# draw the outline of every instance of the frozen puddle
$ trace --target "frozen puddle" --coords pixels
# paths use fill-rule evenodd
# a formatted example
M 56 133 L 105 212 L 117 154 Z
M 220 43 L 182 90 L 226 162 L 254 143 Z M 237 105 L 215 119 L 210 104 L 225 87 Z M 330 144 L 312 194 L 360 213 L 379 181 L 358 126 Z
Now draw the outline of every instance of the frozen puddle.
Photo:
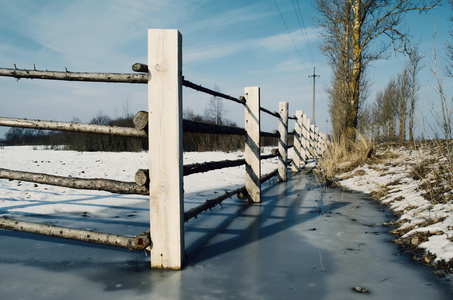
M 135 253 L 124 250 L 9 231 L 0 231 L 0 287 L 1 299 L 239 299 L 451 299 L 453 292 L 452 282 L 432 274 L 430 269 L 413 261 L 406 255 L 400 255 L 398 246 L 390 242 L 389 228 L 379 225 L 391 219 L 389 213 L 359 194 L 343 193 L 338 189 L 321 190 L 312 176 L 301 174 L 289 177 L 288 183 L 264 185 L 263 204 L 246 205 L 235 199 L 227 200 L 224 205 L 202 215 L 186 224 L 186 241 L 187 263 L 183 271 L 149 270 L 149 257 L 140 252 Z M 124 208 L 116 208 L 102 219 L 79 214 L 65 215 L 21 217 L 31 221 L 51 222 L 63 226 L 78 224 L 84 228 L 121 234 L 135 234 L 146 230 L 148 222 L 147 202 L 134 203 Z M 359 293 L 353 290 L 354 286 L 368 289 L 369 293 Z

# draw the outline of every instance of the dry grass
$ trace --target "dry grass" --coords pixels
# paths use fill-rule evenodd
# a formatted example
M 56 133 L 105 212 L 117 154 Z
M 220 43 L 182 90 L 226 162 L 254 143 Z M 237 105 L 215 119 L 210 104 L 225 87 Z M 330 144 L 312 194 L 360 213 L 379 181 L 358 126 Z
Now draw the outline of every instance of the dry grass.
M 453 144 L 451 140 L 436 140 L 432 141 L 428 141 L 417 145 L 418 148 L 422 148 L 426 153 L 432 154 L 435 158 L 419 158 L 414 166 L 411 174 L 413 179 L 422 180 L 420 187 L 426 192 L 421 195 L 435 205 L 436 203 L 444 204 L 446 203 L 451 204 L 453 200 Z
M 424 217 L 425 221 L 420 223 L 419 222 L 400 228 L 403 224 L 411 221 L 402 217 L 404 212 L 411 211 L 415 214 L 421 212 L 416 205 L 408 205 L 399 210 L 393 212 L 396 217 L 404 218 L 388 223 L 396 227 L 392 232 L 396 237 L 395 242 L 399 244 L 409 252 L 414 254 L 414 258 L 428 264 L 433 265 L 439 270 L 440 274 L 453 272 L 453 259 L 448 261 L 438 260 L 434 263 L 436 256 L 419 245 L 427 240 L 431 236 L 445 233 L 441 231 L 418 231 L 403 238 L 405 234 L 414 229 L 427 227 L 444 221 L 446 216 L 437 216 L 434 207 L 446 209 L 453 213 L 453 141 L 440 140 L 397 143 L 384 143 L 376 146 L 378 153 L 369 158 L 369 149 L 373 149 L 374 145 L 370 142 L 366 144 L 366 139 L 357 145 L 349 145 L 343 141 L 334 141 L 330 143 L 327 150 L 319 164 L 323 176 L 329 183 L 334 177 L 347 172 L 351 176 L 363 174 L 365 171 L 361 169 L 353 170 L 366 162 L 370 169 L 381 171 L 384 177 L 391 174 L 387 168 L 400 168 L 411 179 L 417 182 L 418 190 L 423 197 L 430 202 L 431 207 L 424 208 L 423 212 L 433 211 L 434 216 Z M 373 199 L 383 201 L 393 193 L 400 192 L 399 185 L 403 185 L 406 180 L 398 179 L 381 186 L 378 190 L 371 193 Z M 404 201 L 404 194 L 389 202 L 385 201 L 386 205 L 392 205 L 392 203 Z M 345 179 L 345 175 L 341 175 L 341 180 Z M 453 237 L 449 237 L 452 242 Z M 451 230 L 452 226 L 447 229 Z
M 344 138 L 337 140 L 330 141 L 327 146 L 327 149 L 319 163 L 320 172 L 327 181 L 330 181 L 335 175 L 349 171 L 354 169 L 361 165 L 363 165 L 367 158 L 370 158 L 375 144 L 368 138 L 358 133 L 358 137 L 357 141 L 351 142 L 346 141 Z

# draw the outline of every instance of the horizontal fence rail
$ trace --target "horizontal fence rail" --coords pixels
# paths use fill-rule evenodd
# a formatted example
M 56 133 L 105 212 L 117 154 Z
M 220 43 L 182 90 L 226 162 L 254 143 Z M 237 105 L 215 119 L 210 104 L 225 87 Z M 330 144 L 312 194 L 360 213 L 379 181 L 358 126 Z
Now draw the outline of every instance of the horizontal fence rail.
M 189 88 L 211 95 L 215 97 L 218 97 L 236 102 L 236 103 L 245 104 L 245 100 L 244 97 L 242 97 L 236 98 L 210 89 L 196 84 L 184 79 L 184 77 L 182 77 L 182 85 Z M 132 70 L 136 72 L 148 73 L 149 69 L 148 70 L 148 65 L 140 63 L 136 63 L 132 66 Z
M 0 117 L 0 126 L 28 128 L 43 130 L 68 131 L 71 132 L 88 133 L 117 136 L 141 138 L 147 138 L 148 136 L 145 131 L 136 129 L 137 128 L 125 127 L 111 126 L 70 122 L 50 121 L 32 120 L 26 119 L 10 118 Z
M 241 187 L 236 189 L 232 191 L 225 192 L 225 194 L 220 196 L 213 199 L 207 200 L 203 203 L 195 207 L 190 209 L 184 213 L 184 222 L 188 222 L 192 218 L 197 218 L 197 216 L 203 212 L 210 210 L 217 205 L 221 204 L 223 201 L 236 195 L 239 195 L 240 199 L 244 197 L 244 195 L 240 195 L 246 193 L 246 186 Z M 267 174 L 260 179 L 260 183 L 265 183 L 273 177 L 277 175 L 278 169 L 277 169 Z
M 75 81 L 95 82 L 118 83 L 147 83 L 148 79 L 148 74 L 124 73 L 98 73 L 76 72 L 46 71 L 42 70 L 20 69 L 16 68 L 12 69 L 6 68 L 0 68 L 0 76 L 13 77 L 17 79 L 25 78 L 28 79 L 43 79 L 52 80 Z
M 200 86 L 202 85 L 197 85 L 191 82 L 184 79 L 183 78 L 182 85 L 184 86 L 213 96 L 222 98 L 236 102 L 236 103 L 245 104 L 245 101 L 243 97 L 236 98 L 207 88 Z
M 137 183 L 129 182 L 125 182 L 114 180 L 95 178 L 87 178 L 67 177 L 45 174 L 11 170 L 0 168 L 0 178 L 2 179 L 17 180 L 50 185 L 77 189 L 96 190 L 100 190 L 113 193 L 130 194 L 149 195 L 149 190 L 136 184 Z
M 46 235 L 50 236 L 99 244 L 110 246 L 125 248 L 129 250 L 143 250 L 151 245 L 151 240 L 146 234 L 142 234 L 135 237 L 124 236 L 97 232 L 63 227 L 56 226 L 52 225 L 40 224 L 4 218 L 0 218 L 0 228 L 9 230 L 18 231 L 35 234 Z
M 280 116 L 278 112 L 272 112 L 269 110 L 265 108 L 261 107 L 260 106 L 260 110 L 268 114 L 277 118 L 281 117 Z

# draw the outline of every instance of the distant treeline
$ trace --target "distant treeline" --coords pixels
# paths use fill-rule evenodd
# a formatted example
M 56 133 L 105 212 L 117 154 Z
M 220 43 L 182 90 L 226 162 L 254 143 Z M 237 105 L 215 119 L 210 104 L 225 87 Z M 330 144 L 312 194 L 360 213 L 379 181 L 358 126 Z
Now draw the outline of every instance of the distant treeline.
M 148 148 L 147 140 L 143 139 L 113 136 L 92 134 L 54 131 L 32 129 L 12 128 L 5 134 L 5 145 L 47 145 L 52 147 L 57 146 L 64 146 L 67 150 L 86 151 L 132 151 L 137 152 Z M 100 113 L 89 122 L 91 124 L 126 127 L 133 127 L 133 117 L 130 116 L 113 119 Z M 81 122 L 76 117 L 71 122 Z
M 148 149 L 148 140 L 144 139 L 91 134 L 40 130 L 34 129 L 12 128 L 5 134 L 4 145 L 10 146 L 19 145 L 46 145 L 52 147 L 63 147 L 68 150 L 85 151 L 112 151 L 116 152 L 125 151 L 138 152 Z M 184 151 L 222 151 L 229 152 L 244 149 L 245 137 L 234 135 L 223 135 L 192 133 L 184 133 L 183 138 Z M 133 127 L 133 116 L 129 116 L 113 119 L 100 113 L 89 122 L 93 124 L 126 127 Z M 212 120 L 206 119 L 199 115 L 189 115 L 188 119 L 200 122 L 213 123 Z M 276 146 L 278 141 L 274 138 L 262 138 L 263 146 Z M 230 122 L 221 122 L 226 124 L 221 125 L 237 126 Z M 72 122 L 81 122 L 76 117 Z

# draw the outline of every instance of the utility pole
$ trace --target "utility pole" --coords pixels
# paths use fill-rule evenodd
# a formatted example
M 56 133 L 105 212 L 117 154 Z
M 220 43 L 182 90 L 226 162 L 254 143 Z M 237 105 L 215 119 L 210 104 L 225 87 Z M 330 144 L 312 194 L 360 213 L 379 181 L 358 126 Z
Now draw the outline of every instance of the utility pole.
M 315 68 L 313 68 L 313 75 L 310 75 L 308 76 L 313 78 L 313 112 L 312 125 L 315 125 L 315 81 L 316 77 L 320 77 L 320 75 L 316 75 L 315 72 Z

